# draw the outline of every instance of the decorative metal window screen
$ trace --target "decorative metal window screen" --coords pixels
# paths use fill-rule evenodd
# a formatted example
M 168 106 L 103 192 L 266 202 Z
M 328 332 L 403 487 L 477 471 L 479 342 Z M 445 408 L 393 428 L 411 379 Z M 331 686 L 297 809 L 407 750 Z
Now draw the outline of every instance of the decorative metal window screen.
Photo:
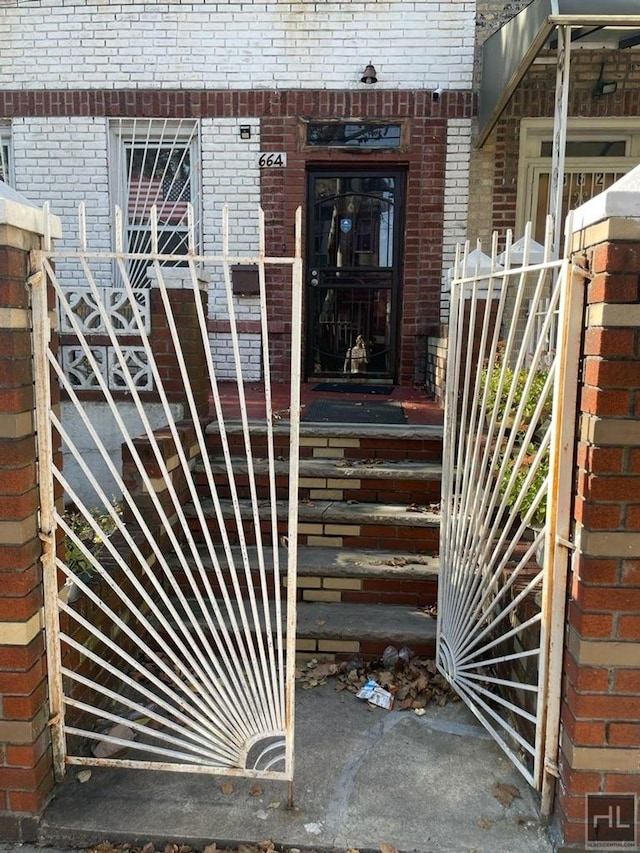
M 189 204 L 195 217 L 196 250 L 199 250 L 200 222 L 200 192 L 199 127 L 196 121 L 147 119 L 121 120 L 112 122 L 113 169 L 112 178 L 115 204 L 123 211 L 123 249 L 130 257 L 128 262 L 130 282 L 134 288 L 147 286 L 148 259 L 143 257 L 151 252 L 152 217 L 157 218 L 158 253 L 162 256 L 160 266 L 177 266 L 183 264 L 179 257 L 188 253 Z

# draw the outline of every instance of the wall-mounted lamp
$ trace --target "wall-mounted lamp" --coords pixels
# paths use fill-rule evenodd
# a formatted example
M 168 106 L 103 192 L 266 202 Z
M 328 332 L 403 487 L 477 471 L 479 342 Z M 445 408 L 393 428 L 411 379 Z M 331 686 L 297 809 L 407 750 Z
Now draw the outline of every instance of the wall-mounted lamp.
M 377 76 L 376 71 L 373 65 L 370 62 L 366 67 L 361 78 L 361 82 L 367 84 L 375 84 L 377 81 Z
M 433 90 L 432 94 L 432 98 L 434 102 L 438 102 L 440 99 L 443 92 L 443 90 L 442 85 L 438 84 L 438 86 Z
M 604 61 L 601 66 L 600 74 L 592 92 L 593 97 L 600 97 L 604 95 L 612 94 L 617 91 L 617 82 L 604 80 L 603 76 L 605 64 Z
M 251 140 L 251 126 L 240 126 L 240 140 Z

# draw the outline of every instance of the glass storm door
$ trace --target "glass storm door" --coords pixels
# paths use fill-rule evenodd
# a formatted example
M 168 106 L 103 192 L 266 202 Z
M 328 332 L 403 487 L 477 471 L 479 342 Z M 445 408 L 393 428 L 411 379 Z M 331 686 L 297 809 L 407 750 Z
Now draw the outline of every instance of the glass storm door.
M 309 224 L 307 254 L 307 378 L 336 377 L 361 381 L 368 378 L 394 380 L 396 371 L 396 320 L 399 289 L 399 247 L 402 231 L 401 217 L 404 177 L 400 172 L 387 173 L 367 171 L 343 172 L 315 171 L 309 175 Z

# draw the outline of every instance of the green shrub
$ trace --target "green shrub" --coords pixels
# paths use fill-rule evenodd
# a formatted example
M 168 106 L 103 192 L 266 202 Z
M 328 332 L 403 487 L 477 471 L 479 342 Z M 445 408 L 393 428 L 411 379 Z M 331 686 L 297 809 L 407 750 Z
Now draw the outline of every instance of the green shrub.
M 102 531 L 102 535 L 97 535 L 83 514 L 78 510 L 69 510 L 65 512 L 64 519 L 72 531 L 87 549 L 97 558 L 104 549 L 104 540 L 112 535 L 116 529 L 115 521 L 106 509 L 93 508 L 88 512 Z M 68 535 L 65 540 L 65 561 L 67 565 L 76 575 L 85 580 L 95 574 L 95 568 L 75 542 Z M 122 506 L 115 497 L 111 503 L 118 516 L 122 516 Z
M 549 472 L 549 450 L 547 449 L 541 456 L 533 478 L 524 495 L 518 511 L 521 518 L 525 518 Z M 537 449 L 536 445 L 530 444 L 515 477 L 513 485 L 507 497 L 507 506 L 513 507 L 524 487 L 525 481 L 535 460 Z M 538 505 L 529 522 L 533 527 L 541 527 L 545 524 L 547 500 L 545 496 Z M 512 472 L 519 449 L 514 446 L 513 457 L 509 462 L 500 484 L 500 498 L 504 497 Z

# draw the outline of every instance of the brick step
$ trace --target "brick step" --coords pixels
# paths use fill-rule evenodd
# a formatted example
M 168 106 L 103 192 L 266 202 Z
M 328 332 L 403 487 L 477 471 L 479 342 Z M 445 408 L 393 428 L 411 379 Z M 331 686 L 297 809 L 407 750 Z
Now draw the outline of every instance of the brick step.
M 297 553 L 297 598 L 301 601 L 311 601 L 390 604 L 401 604 L 422 607 L 436 603 L 437 596 L 437 580 L 439 561 L 437 557 L 396 551 L 390 552 L 301 546 Z M 209 553 L 205 548 L 200 548 L 200 558 L 210 580 L 214 595 L 220 594 Z M 232 548 L 232 558 L 238 575 L 241 592 L 248 595 L 240 548 Z M 269 596 L 275 596 L 273 576 L 273 550 L 266 547 L 263 557 L 266 575 L 269 581 Z M 176 556 L 169 558 L 169 564 L 180 586 L 188 593 L 189 585 Z M 286 576 L 288 555 L 286 549 L 278 548 L 282 596 L 286 587 Z M 216 553 L 228 590 L 233 589 L 225 552 L 219 548 Z M 248 546 L 248 565 L 256 568 L 259 564 L 256 546 Z M 259 575 L 257 569 L 251 573 L 254 585 L 259 585 Z
M 297 652 L 321 656 L 326 659 L 344 660 L 358 654 L 366 660 L 378 659 L 388 645 L 400 646 L 407 645 L 417 654 L 431 657 L 435 656 L 436 621 L 417 608 L 396 605 L 300 603 L 297 607 Z
M 417 654 L 431 657 L 435 654 L 436 620 L 428 616 L 420 608 L 374 604 L 337 604 L 318 602 L 299 602 L 296 607 L 297 613 L 296 647 L 299 654 L 306 658 L 315 656 L 330 660 L 347 660 L 358 654 L 365 660 L 377 660 L 388 645 L 400 646 L 407 645 Z M 189 598 L 188 602 L 195 614 L 199 613 L 197 604 Z M 275 609 L 272 602 L 271 613 L 272 626 L 275 620 Z
M 429 510 L 417 510 L 404 504 L 347 503 L 340 501 L 301 501 L 299 507 L 299 544 L 340 548 L 359 548 L 409 551 L 415 553 L 434 553 L 438 549 L 440 513 Z M 240 500 L 239 507 L 248 544 L 255 544 L 255 532 L 253 528 L 253 513 L 250 501 Z M 238 544 L 236 525 L 231 500 L 221 500 L 220 503 L 232 544 Z M 268 500 L 258 506 L 263 536 L 267 542 L 271 534 L 271 508 Z M 286 535 L 288 507 L 286 501 L 276 501 L 276 509 L 279 535 Z M 212 500 L 201 501 L 204 516 L 211 519 L 210 529 L 215 541 L 219 534 Z M 185 516 L 193 522 L 192 528 L 196 536 L 199 528 L 195 508 L 188 504 L 185 508 Z
M 300 458 L 324 458 L 360 460 L 377 459 L 392 461 L 404 460 L 441 462 L 443 427 L 436 425 L 304 424 L 300 428 Z M 252 454 L 267 457 L 267 425 L 261 421 L 250 421 Z M 244 440 L 241 422 L 231 421 L 224 425 L 230 449 L 233 455 L 244 455 Z M 273 424 L 275 454 L 287 458 L 289 454 L 289 424 L 285 421 Z M 216 420 L 206 426 L 208 446 L 216 456 L 220 450 L 220 430 Z
M 299 498 L 306 499 L 393 503 L 432 503 L 440 500 L 442 467 L 439 463 L 404 460 L 393 462 L 384 460 L 362 461 L 348 459 L 304 458 L 300 460 L 299 481 Z M 245 457 L 231 459 L 233 474 L 239 496 L 249 497 L 249 466 Z M 223 459 L 216 456 L 209 461 L 214 478 L 219 497 L 230 497 L 227 467 Z M 269 497 L 269 464 L 266 458 L 253 458 L 253 466 L 258 496 Z M 274 464 L 277 498 L 284 499 L 288 498 L 289 475 L 289 462 L 284 459 L 276 459 Z M 208 488 L 204 462 L 199 459 L 194 468 L 196 483 L 204 492 Z

